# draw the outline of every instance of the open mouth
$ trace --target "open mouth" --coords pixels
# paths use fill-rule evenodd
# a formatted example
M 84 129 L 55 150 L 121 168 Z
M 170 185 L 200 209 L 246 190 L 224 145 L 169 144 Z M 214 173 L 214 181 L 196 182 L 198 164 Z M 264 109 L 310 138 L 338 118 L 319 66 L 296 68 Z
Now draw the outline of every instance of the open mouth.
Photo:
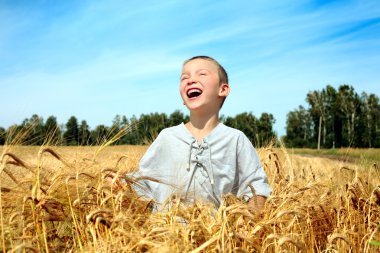
M 189 98 L 195 98 L 201 95 L 202 94 L 202 90 L 195 88 L 191 89 L 190 88 L 187 92 L 188 99 Z

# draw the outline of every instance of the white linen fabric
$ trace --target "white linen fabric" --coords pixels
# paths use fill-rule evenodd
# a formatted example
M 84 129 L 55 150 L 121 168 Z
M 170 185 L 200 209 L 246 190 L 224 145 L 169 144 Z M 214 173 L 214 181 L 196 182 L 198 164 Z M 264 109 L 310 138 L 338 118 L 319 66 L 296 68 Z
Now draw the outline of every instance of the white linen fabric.
M 221 204 L 222 196 L 231 193 L 239 197 L 250 198 L 254 195 L 249 185 L 253 187 L 256 195 L 267 196 L 271 195 L 271 188 L 268 183 L 267 177 L 255 149 L 243 132 L 220 123 L 199 144 L 183 123 L 179 125 L 162 130 L 156 139 L 151 145 L 140 161 L 139 170 L 134 176 L 138 178 L 142 176 L 154 178 L 161 182 L 156 182 L 144 179 L 139 181 L 140 187 L 135 187 L 137 193 L 146 199 L 153 199 L 157 204 L 157 209 L 173 197 L 178 197 L 186 202 L 201 201 L 211 202 L 217 206 Z

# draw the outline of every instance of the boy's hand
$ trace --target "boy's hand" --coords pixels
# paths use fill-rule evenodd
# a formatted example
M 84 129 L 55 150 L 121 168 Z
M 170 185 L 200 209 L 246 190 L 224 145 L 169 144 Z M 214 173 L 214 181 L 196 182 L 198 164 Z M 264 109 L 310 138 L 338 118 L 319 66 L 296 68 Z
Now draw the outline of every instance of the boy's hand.
M 248 204 L 250 209 L 253 211 L 260 211 L 263 207 L 264 206 L 266 201 L 266 197 L 258 195 L 256 196 L 255 196 L 250 199 L 249 200 Z
M 118 180 L 120 180 L 119 177 L 118 173 L 112 172 L 113 171 L 109 172 L 104 176 L 104 182 L 105 184 L 110 186 L 111 187 L 113 192 L 116 192 L 123 188 Z

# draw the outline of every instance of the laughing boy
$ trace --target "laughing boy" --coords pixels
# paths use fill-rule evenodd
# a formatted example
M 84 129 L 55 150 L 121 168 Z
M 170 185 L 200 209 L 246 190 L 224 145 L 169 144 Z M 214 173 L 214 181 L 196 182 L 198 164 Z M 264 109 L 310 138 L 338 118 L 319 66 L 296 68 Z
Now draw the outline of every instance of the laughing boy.
M 206 56 L 197 56 L 184 61 L 180 82 L 180 94 L 184 103 L 190 112 L 190 118 L 189 122 L 162 130 L 140 161 L 138 176 L 146 176 L 157 179 L 159 181 L 142 180 L 137 192 L 145 198 L 154 200 L 158 209 L 166 206 L 172 198 L 179 198 L 185 203 L 192 203 L 196 201 L 211 202 L 217 207 L 221 204 L 223 195 L 231 193 L 247 200 L 250 207 L 257 210 L 263 206 L 267 197 L 271 192 L 271 188 L 268 183 L 267 177 L 256 152 L 248 138 L 239 130 L 226 126 L 218 120 L 220 110 L 230 91 L 227 74 L 224 68 L 213 58 Z M 253 194 L 250 185 L 254 188 L 256 194 Z

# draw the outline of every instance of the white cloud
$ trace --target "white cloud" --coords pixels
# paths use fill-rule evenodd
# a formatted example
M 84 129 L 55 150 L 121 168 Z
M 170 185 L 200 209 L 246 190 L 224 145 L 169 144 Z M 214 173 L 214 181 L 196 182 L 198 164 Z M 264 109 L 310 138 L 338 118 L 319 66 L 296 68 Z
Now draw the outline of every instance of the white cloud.
M 13 9 L 3 4 L 0 9 L 0 54 L 1 58 L 0 83 L 2 87 L 2 99 L 0 105 L 3 110 L 0 126 L 19 122 L 33 113 L 57 115 L 62 122 L 67 115 L 75 115 L 94 123 L 109 120 L 117 113 L 136 113 L 158 111 L 170 112 L 181 106 L 177 90 L 178 76 L 184 59 L 199 53 L 211 54 L 227 66 L 232 82 L 232 92 L 222 112 L 229 115 L 246 111 L 252 111 L 258 114 L 264 111 L 273 113 L 277 120 L 277 130 L 282 132 L 287 112 L 302 104 L 308 89 L 321 89 L 328 83 L 353 82 L 364 89 L 380 94 L 379 86 L 374 84 L 380 77 L 376 67 L 380 64 L 379 27 L 376 21 L 380 16 L 379 1 L 362 1 L 338 2 L 324 6 L 313 6 L 310 1 L 244 2 L 224 2 L 202 1 L 187 3 L 172 1 L 159 2 L 149 1 L 143 3 L 116 1 L 68 3 L 59 15 L 49 15 L 51 9 L 44 9 L 42 4 L 27 12 L 21 8 Z M 350 27 L 371 20 L 375 23 L 361 30 L 350 33 Z

